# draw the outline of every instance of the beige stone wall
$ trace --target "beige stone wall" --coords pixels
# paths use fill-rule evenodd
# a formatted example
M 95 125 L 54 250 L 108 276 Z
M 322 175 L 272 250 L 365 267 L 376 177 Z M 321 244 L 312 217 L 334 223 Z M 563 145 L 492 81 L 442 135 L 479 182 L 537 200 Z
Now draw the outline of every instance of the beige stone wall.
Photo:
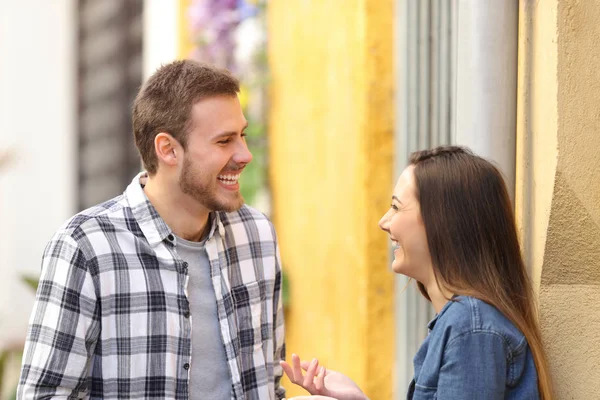
M 575 0 L 520 1 L 520 5 L 519 94 L 516 206 L 527 261 L 531 268 L 539 295 L 542 328 L 558 399 L 600 399 L 600 2 Z

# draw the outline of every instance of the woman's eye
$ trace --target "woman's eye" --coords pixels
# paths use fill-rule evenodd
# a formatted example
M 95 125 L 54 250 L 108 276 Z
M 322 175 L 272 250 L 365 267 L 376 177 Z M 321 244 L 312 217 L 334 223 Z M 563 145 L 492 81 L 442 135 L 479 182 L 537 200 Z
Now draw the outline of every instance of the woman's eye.
M 396 211 L 397 211 L 399 210 L 397 206 L 395 204 L 391 204 L 391 208 Z

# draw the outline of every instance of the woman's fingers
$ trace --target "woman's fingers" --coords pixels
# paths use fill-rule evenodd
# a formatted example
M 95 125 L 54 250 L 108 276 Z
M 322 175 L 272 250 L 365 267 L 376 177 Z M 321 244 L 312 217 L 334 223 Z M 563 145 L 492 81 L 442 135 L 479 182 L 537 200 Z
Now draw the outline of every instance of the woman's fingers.
M 325 368 L 319 368 L 319 363 L 317 359 L 314 359 L 310 362 L 306 361 L 302 361 L 298 355 L 292 353 L 291 362 L 289 363 L 282 361 L 280 363 L 285 373 L 293 384 L 297 384 L 313 394 L 319 393 L 324 387 Z M 306 375 L 302 372 L 306 370 Z
M 285 373 L 292 382 L 294 382 L 294 376 L 292 367 L 285 361 L 280 361 L 280 364 Z
M 308 369 L 311 364 L 311 362 L 302 360 L 301 362 L 301 366 L 304 371 L 308 370 Z
M 326 376 L 326 371 L 325 367 L 321 367 L 317 376 L 314 383 L 315 384 L 315 388 L 320 392 L 325 388 L 324 382 L 325 374 Z
M 303 387 L 307 388 L 314 388 L 314 377 L 317 371 L 318 367 L 318 361 L 315 357 L 310 363 L 309 366 L 304 370 L 306 370 L 306 374 L 304 377 L 303 383 Z
M 300 358 L 297 354 L 292 354 L 292 360 L 293 378 L 294 376 L 293 382 L 297 384 L 302 385 L 303 379 L 303 375 L 300 363 Z

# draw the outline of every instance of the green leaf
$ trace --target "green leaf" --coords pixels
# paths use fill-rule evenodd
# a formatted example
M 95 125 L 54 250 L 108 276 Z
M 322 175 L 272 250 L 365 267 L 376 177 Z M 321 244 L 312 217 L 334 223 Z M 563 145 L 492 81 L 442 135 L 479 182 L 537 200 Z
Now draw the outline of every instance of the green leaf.
M 5 368 L 9 355 L 9 351 L 1 351 L 0 354 L 0 391 L 2 390 L 3 380 Z
M 33 289 L 34 292 L 38 290 L 37 289 L 39 283 L 39 279 L 38 277 L 28 276 L 25 275 L 21 277 L 22 281 L 28 286 Z

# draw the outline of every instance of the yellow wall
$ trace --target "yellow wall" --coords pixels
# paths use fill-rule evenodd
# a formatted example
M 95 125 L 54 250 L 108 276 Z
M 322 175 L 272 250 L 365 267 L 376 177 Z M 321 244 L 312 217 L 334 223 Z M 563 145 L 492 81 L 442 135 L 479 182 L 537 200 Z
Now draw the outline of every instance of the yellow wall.
M 180 59 L 189 58 L 194 47 L 194 44 L 190 25 L 188 21 L 188 13 L 192 0 L 176 0 L 178 9 L 177 17 L 178 19 L 178 55 Z
M 393 340 L 393 276 L 388 267 L 388 238 L 377 228 L 377 221 L 389 206 L 392 186 L 393 133 L 392 0 L 357 0 L 331 1 L 275 0 L 269 2 L 268 17 L 271 77 L 270 118 L 270 168 L 274 208 L 274 219 L 278 233 L 285 272 L 290 279 L 291 299 L 286 315 L 288 357 L 295 352 L 306 358 L 317 356 L 326 367 L 342 370 L 356 380 L 372 399 L 390 399 L 392 390 Z M 289 395 L 304 392 L 287 384 Z
M 539 294 L 542 329 L 555 382 L 557 398 L 583 399 L 600 398 L 600 273 L 600 26 L 600 1 L 548 0 L 538 2 L 520 1 L 519 108 L 517 187 L 517 210 L 527 261 L 531 265 Z

